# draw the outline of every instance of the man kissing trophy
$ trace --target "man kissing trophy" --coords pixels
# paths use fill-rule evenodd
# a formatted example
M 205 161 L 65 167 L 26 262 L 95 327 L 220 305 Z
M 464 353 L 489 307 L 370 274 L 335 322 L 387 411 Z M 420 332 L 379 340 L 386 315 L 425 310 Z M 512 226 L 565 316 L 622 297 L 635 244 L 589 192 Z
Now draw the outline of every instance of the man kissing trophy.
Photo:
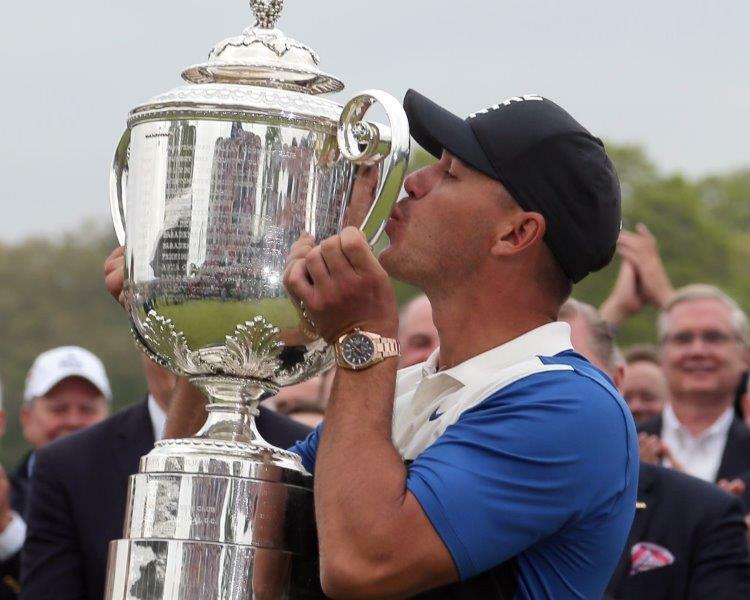
M 275 28 L 284 0 L 251 0 L 257 23 L 238 36 L 219 42 L 206 62 L 187 68 L 182 75 L 189 84 L 163 94 L 133 109 L 114 157 L 110 188 L 114 224 L 120 243 L 126 246 L 125 302 L 137 344 L 158 363 L 189 379 L 208 397 L 208 420 L 194 438 L 162 440 L 141 461 L 139 473 L 131 477 L 123 538 L 110 543 L 106 598 L 112 600 L 298 598 L 320 597 L 311 478 L 296 455 L 264 442 L 253 423 L 259 402 L 284 387 L 311 377 L 333 364 L 333 351 L 315 332 L 300 305 L 291 300 L 282 284 L 282 275 L 290 246 L 305 230 L 319 241 L 338 232 L 355 211 L 355 171 L 367 167 L 378 175 L 374 202 L 364 206 L 362 229 L 371 245 L 377 240 L 401 188 L 409 155 L 408 123 L 399 102 L 383 91 L 367 90 L 340 106 L 322 95 L 344 89 L 340 80 L 319 70 L 317 53 Z M 383 105 L 389 126 L 363 119 L 373 103 Z

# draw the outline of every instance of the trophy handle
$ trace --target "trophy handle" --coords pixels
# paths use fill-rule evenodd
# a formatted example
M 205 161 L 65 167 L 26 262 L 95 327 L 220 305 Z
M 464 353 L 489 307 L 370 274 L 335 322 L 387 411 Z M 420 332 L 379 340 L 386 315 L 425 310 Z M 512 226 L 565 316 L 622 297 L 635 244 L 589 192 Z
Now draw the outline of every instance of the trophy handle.
M 116 235 L 120 245 L 125 245 L 126 193 L 126 186 L 129 167 L 128 162 L 130 146 L 131 131 L 129 127 L 123 134 L 119 142 L 113 159 L 109 182 L 110 202 L 111 215 Z
M 408 120 L 400 102 L 391 95 L 379 90 L 367 90 L 358 94 L 347 102 L 342 111 L 337 130 L 337 140 L 342 156 L 358 165 L 374 165 L 385 160 L 380 176 L 375 199 L 360 227 L 371 246 L 376 243 L 383 231 L 387 220 L 400 192 L 405 176 L 409 158 L 410 138 Z M 376 102 L 382 105 L 390 122 L 389 126 L 363 120 L 365 113 Z

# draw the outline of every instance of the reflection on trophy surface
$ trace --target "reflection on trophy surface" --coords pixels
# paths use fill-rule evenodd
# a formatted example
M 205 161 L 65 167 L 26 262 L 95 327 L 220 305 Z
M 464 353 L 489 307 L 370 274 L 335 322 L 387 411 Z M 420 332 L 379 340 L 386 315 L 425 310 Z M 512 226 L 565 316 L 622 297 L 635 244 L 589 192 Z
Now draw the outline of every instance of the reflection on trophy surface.
M 372 244 L 380 234 L 403 182 L 409 146 L 408 124 L 398 101 L 375 89 L 358 94 L 343 107 L 320 95 L 344 89 L 341 81 L 319 70 L 319 58 L 311 49 L 275 29 L 283 1 L 251 1 L 257 24 L 215 46 L 207 62 L 187 68 L 182 75 L 189 84 L 158 96 L 130 111 L 127 129 L 116 150 L 111 177 L 112 213 L 119 239 L 126 245 L 125 297 L 137 344 L 154 360 L 191 380 L 209 398 L 209 419 L 195 438 L 161 441 L 141 462 L 139 473 L 131 478 L 123 539 L 111 542 L 106 597 L 111 599 L 272 598 L 319 598 L 311 480 L 296 455 L 267 444 L 254 426 L 257 403 L 283 386 L 303 381 L 332 365 L 332 351 L 306 320 L 303 308 L 290 300 L 281 278 L 289 249 L 304 230 L 319 241 L 338 232 L 356 214 L 365 218 L 361 228 Z M 374 202 L 362 204 L 363 191 L 355 189 L 355 173 L 362 169 L 377 176 Z M 364 121 L 365 112 L 376 101 L 384 106 L 389 125 Z

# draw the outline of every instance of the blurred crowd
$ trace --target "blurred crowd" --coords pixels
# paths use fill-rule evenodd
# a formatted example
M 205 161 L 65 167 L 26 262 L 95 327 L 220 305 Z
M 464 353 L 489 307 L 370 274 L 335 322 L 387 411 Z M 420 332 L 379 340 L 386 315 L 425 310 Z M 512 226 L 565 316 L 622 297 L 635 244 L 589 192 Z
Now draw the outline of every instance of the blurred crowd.
M 656 240 L 643 224 L 622 233 L 619 240 L 620 270 L 612 291 L 599 309 L 573 299 L 566 301 L 558 318 L 570 324 L 574 349 L 607 374 L 624 396 L 639 430 L 640 472 L 637 510 L 631 533 L 607 592 L 611 598 L 722 598 L 739 581 L 750 577 L 747 530 L 750 519 L 750 395 L 747 390 L 750 331 L 746 314 L 731 297 L 716 287 L 698 283 L 675 290 L 660 258 Z M 19 464 L 0 472 L 0 598 L 101 598 L 104 591 L 108 541 L 122 535 L 128 476 L 136 473 L 139 459 L 162 437 L 176 377 L 143 357 L 144 394 L 122 412 L 109 416 L 112 396 L 104 364 L 91 352 L 73 345 L 44 351 L 30 366 L 22 399 L 0 397 L 0 437 L 7 426 L 2 402 L 21 402 L 20 426 L 31 450 Z M 289 446 L 323 421 L 334 374 L 332 370 L 298 385 L 285 388 L 263 403 L 257 422 L 262 435 L 277 446 Z M 401 368 L 424 362 L 440 344 L 427 297 L 417 296 L 403 307 L 400 320 Z M 648 305 L 657 308 L 657 343 L 618 348 L 617 334 L 624 322 Z

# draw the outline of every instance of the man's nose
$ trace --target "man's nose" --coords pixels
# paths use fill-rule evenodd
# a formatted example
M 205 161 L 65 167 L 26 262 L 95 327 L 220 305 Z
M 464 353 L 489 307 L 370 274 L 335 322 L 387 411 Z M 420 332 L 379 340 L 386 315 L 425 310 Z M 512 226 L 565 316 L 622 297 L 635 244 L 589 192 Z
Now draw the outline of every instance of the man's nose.
M 81 411 L 74 410 L 67 412 L 65 422 L 66 426 L 72 429 L 79 429 L 85 427 L 87 424 L 87 418 L 86 414 Z
M 405 190 L 409 196 L 416 196 L 417 172 L 414 172 L 405 178 L 403 186 Z

